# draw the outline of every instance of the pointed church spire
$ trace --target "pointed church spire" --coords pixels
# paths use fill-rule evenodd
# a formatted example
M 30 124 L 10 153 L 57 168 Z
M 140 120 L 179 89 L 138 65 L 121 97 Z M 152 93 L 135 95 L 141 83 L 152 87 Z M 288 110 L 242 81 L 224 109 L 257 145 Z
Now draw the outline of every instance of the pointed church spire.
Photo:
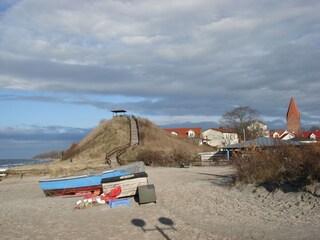
M 294 98 L 292 97 L 289 105 L 286 117 L 287 121 L 287 131 L 293 133 L 301 133 L 300 114 L 297 106 L 296 105 Z

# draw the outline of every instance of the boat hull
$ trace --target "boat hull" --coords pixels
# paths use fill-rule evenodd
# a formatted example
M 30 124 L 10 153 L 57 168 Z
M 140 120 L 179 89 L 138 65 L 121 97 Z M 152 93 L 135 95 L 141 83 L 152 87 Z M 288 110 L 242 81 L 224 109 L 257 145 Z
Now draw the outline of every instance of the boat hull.
M 97 186 L 93 186 L 76 188 L 59 189 L 51 190 L 44 190 L 45 195 L 49 197 L 50 196 L 84 196 L 90 194 L 97 196 L 101 194 L 102 190 L 101 184 Z
M 44 192 L 48 196 L 80 196 L 88 194 L 92 194 L 99 195 L 102 189 L 102 185 L 101 183 L 102 179 L 112 179 L 120 177 L 125 175 L 132 174 L 138 172 L 144 172 L 144 167 L 145 167 L 143 162 L 136 162 L 123 166 L 113 170 L 103 172 L 99 174 L 95 174 L 69 177 L 52 179 L 45 179 L 39 181 L 40 187 Z
M 41 180 L 39 183 L 41 188 L 47 196 L 62 196 L 66 195 L 71 196 L 79 196 L 89 194 L 94 194 L 99 195 L 101 191 L 101 179 L 105 178 L 116 177 L 128 174 L 128 172 L 121 170 L 114 170 L 112 171 L 104 172 L 100 174 L 94 175 L 87 175 L 71 177 L 54 179 Z
M 114 188 L 118 186 L 121 186 L 122 190 L 120 195 L 116 196 L 119 198 L 123 197 L 127 197 L 136 195 L 138 187 L 143 186 L 148 184 L 148 177 L 147 173 L 143 172 L 139 173 L 129 174 L 117 177 L 110 178 L 106 178 L 102 179 L 101 184 L 102 182 L 102 189 L 104 193 L 108 193 L 109 192 Z

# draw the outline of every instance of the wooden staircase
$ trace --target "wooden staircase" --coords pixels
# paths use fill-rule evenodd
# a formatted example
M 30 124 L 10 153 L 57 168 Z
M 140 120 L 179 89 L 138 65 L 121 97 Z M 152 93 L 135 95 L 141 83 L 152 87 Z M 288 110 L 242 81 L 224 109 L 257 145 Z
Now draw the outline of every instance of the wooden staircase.
M 136 118 L 131 116 L 130 118 L 129 116 L 130 128 L 130 143 L 120 147 L 118 147 L 107 153 L 105 159 L 106 161 L 110 166 L 115 167 L 121 165 L 119 164 L 120 156 L 124 153 L 125 153 L 128 148 L 133 148 L 139 144 L 139 134 L 138 123 Z
M 131 139 L 130 142 L 130 146 L 133 147 L 139 144 L 139 134 L 137 120 L 135 117 L 130 117 L 130 126 L 131 130 L 130 135 Z

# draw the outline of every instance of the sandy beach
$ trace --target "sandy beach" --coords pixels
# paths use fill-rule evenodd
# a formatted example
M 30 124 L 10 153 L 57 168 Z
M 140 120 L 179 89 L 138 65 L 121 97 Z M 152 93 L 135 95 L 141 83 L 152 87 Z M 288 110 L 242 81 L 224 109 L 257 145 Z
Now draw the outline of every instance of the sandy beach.
M 269 193 L 263 188 L 257 188 L 250 186 L 240 188 L 232 187 L 228 184 L 233 169 L 229 166 L 218 166 L 214 167 L 166 168 L 146 168 L 149 178 L 149 182 L 155 185 L 157 197 L 157 203 L 140 205 L 131 199 L 132 205 L 112 208 L 107 205 L 101 205 L 81 210 L 72 209 L 79 198 L 45 197 L 38 184 L 39 177 L 9 178 L 0 182 L 0 239 L 7 239 L 320 239 L 320 199 L 308 193 L 284 193 L 280 191 Z

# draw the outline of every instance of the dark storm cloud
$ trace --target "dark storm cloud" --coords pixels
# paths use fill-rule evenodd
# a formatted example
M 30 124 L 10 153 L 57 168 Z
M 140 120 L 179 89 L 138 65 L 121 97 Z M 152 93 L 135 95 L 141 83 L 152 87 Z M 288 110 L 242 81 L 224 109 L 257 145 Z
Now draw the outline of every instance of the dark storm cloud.
M 139 97 L 144 100 L 123 103 L 126 108 L 141 114 L 154 115 L 221 115 L 236 105 L 247 105 L 257 109 L 265 116 L 283 119 L 291 96 L 295 97 L 300 110 L 311 120 L 320 122 L 320 114 L 317 106 L 319 102 L 320 77 L 320 26 L 320 1 L 178 1 L 97 1 L 90 3 L 86 1 L 69 1 L 65 2 L 25 0 L 17 3 L 4 13 L 0 21 L 0 88 L 38 90 L 83 94 L 120 95 L 128 97 Z M 83 100 L 76 99 L 71 103 L 92 105 L 100 108 L 120 106 L 111 101 Z M 44 98 L 43 101 L 55 101 L 55 99 Z

